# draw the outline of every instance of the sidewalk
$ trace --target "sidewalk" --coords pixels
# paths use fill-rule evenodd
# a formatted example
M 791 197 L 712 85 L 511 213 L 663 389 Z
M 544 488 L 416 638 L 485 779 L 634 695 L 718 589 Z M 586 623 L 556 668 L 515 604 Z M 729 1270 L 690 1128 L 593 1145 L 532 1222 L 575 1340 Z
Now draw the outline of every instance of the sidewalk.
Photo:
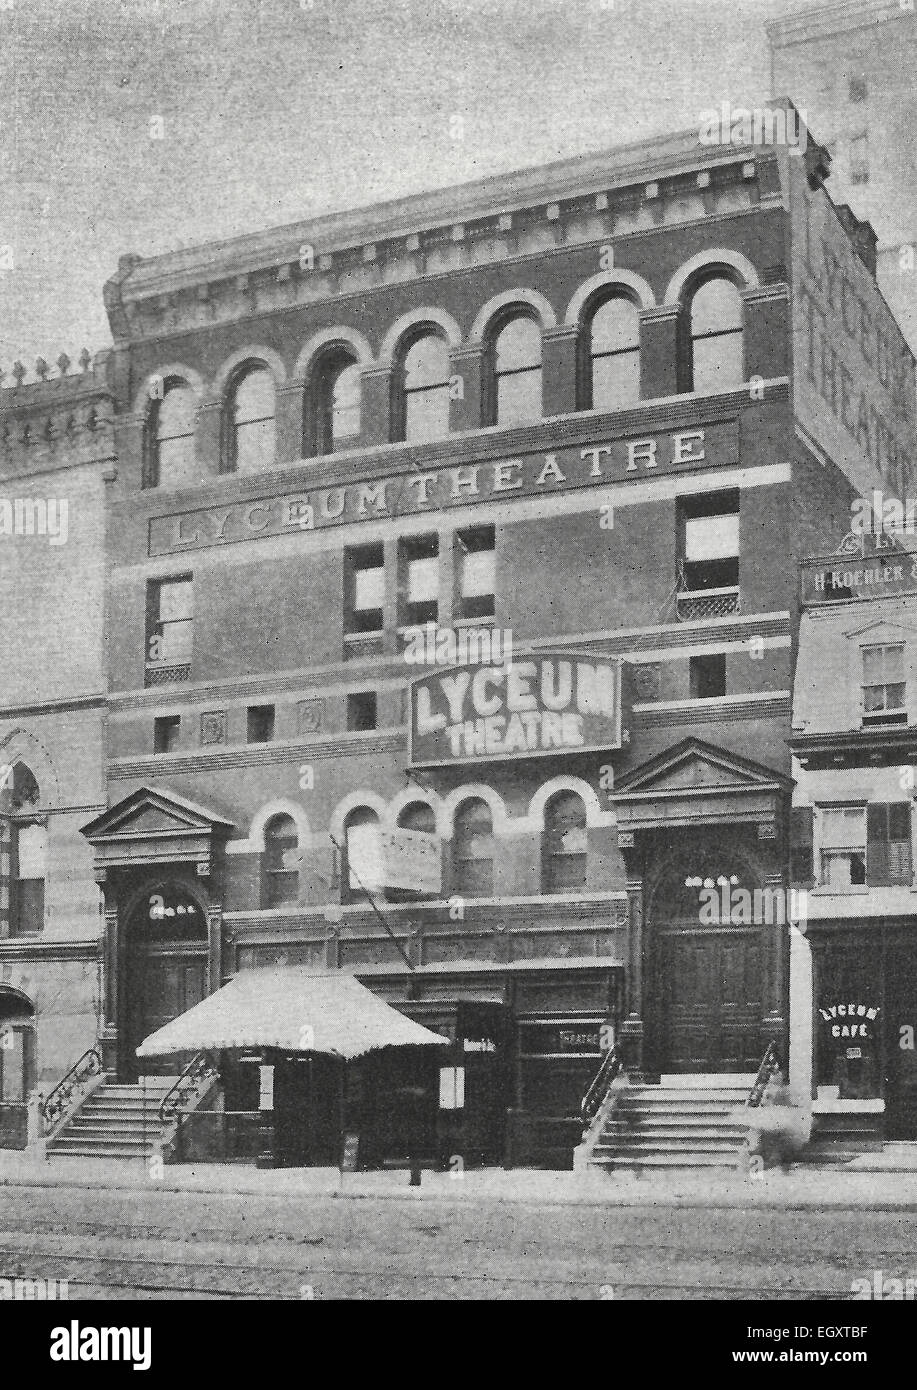
M 308 1199 L 396 1200 L 443 1202 L 526 1203 L 548 1205 L 713 1207 L 848 1208 L 917 1209 L 917 1154 L 911 1171 L 878 1166 L 886 1155 L 867 1155 L 872 1167 L 857 1167 L 864 1159 L 833 1167 L 796 1166 L 789 1174 L 774 1169 L 754 1179 L 728 1174 L 655 1174 L 645 1177 L 516 1169 L 469 1170 L 459 1176 L 424 1170 L 420 1187 L 411 1188 L 406 1170 L 340 1174 L 336 1168 L 260 1170 L 246 1165 L 166 1165 L 161 1178 L 152 1177 L 145 1162 L 60 1158 L 43 1162 L 4 1150 L 0 1154 L 0 1187 L 60 1187 L 90 1189 L 243 1194 Z

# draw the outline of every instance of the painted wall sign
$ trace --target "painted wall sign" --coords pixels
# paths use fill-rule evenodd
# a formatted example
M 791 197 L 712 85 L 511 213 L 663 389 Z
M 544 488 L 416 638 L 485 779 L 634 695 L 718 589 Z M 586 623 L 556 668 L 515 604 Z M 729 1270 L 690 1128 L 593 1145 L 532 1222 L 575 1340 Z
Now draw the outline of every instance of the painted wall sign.
M 912 539 L 880 534 L 861 536 L 855 546 L 845 547 L 845 553 L 802 562 L 800 570 L 803 603 L 810 605 L 861 599 L 879 598 L 917 593 L 917 546 Z
M 689 471 L 696 467 L 736 466 L 739 461 L 739 434 L 736 420 L 716 425 L 538 452 L 500 461 L 443 468 L 428 472 L 413 470 L 397 477 L 354 482 L 346 485 L 273 496 L 149 519 L 148 554 L 155 556 L 354 523 L 412 515 L 515 497 L 549 495 L 576 489 L 599 488 L 611 482 Z
M 423 676 L 411 682 L 410 760 L 415 766 L 488 761 L 613 749 L 621 746 L 620 661 L 585 660 L 573 653 L 546 653 L 535 660 L 515 661 L 509 666 L 468 668 Z
M 520 1024 L 520 1051 L 527 1055 L 584 1054 L 598 1056 L 603 1050 L 602 1029 L 609 1027 L 598 1022 L 574 1022 L 568 1023 L 553 1022 L 537 1024 Z
M 794 395 L 797 417 L 807 433 L 863 492 L 882 481 L 895 494 L 915 481 L 914 439 L 917 434 L 914 363 L 905 341 L 872 276 L 857 253 L 824 189 L 810 190 L 803 160 L 789 162 L 792 185 L 792 238 Z

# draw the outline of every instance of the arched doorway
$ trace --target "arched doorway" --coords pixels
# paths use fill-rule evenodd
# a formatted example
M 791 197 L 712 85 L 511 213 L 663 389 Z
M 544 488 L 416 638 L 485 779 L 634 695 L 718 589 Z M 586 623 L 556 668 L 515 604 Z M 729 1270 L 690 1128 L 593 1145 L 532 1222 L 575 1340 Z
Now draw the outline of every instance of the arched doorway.
M 122 1041 L 120 1073 L 123 1080 L 134 1080 L 139 1073 L 135 1049 L 146 1037 L 201 1001 L 209 992 L 207 913 L 201 900 L 182 883 L 160 882 L 147 887 L 128 908 L 124 941 L 123 1013 L 120 1034 Z M 143 1073 L 165 1072 L 171 1074 L 185 1065 L 182 1059 L 173 1057 L 160 1064 L 145 1060 Z
M 663 867 L 647 897 L 649 959 L 651 1042 L 655 1070 L 661 1073 L 755 1072 L 760 1062 L 765 994 L 763 932 L 781 929 L 774 919 L 780 893 L 771 898 L 749 858 L 740 849 L 685 848 L 674 855 Z

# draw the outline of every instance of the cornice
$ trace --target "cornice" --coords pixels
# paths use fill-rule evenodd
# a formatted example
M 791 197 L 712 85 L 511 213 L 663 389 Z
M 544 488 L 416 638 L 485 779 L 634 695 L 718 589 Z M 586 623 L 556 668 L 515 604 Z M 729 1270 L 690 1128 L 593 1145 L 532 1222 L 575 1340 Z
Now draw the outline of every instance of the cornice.
M 110 779 L 150 778 L 239 768 L 283 765 L 300 758 L 313 761 L 350 756 L 380 755 L 406 749 L 407 741 L 406 731 L 384 731 L 373 735 L 355 734 L 309 741 L 302 740 L 266 745 L 246 745 L 235 749 L 219 748 L 213 751 L 196 750 L 192 752 L 171 754 L 152 754 L 139 757 L 109 760 L 108 775 Z
M 33 961 L 43 963 L 47 961 L 94 960 L 98 958 L 101 947 L 101 933 L 100 937 L 87 941 L 50 940 L 37 937 L 19 937 L 0 940 L 0 960 Z
M 639 703 L 632 707 L 634 723 L 639 730 L 655 728 L 766 718 L 789 718 L 792 707 L 791 691 L 779 692 L 765 692 L 733 697 L 721 697 L 708 701 L 666 702 L 664 706 L 655 707 L 649 703 Z
M 0 720 L 38 717 L 86 709 L 105 709 L 106 697 L 103 692 L 93 694 L 45 701 L 39 701 L 7 706 L 0 706 Z
M 819 38 L 825 38 L 875 26 L 896 19 L 913 18 L 913 13 L 898 0 L 842 0 L 842 2 L 807 9 L 792 15 L 773 20 L 764 25 L 772 47 L 777 49 Z

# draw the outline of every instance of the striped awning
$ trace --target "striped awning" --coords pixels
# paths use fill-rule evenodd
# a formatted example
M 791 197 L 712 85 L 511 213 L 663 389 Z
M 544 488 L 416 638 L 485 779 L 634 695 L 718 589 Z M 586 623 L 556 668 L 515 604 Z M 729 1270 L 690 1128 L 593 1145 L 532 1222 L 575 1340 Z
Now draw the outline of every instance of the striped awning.
M 136 1050 L 138 1057 L 160 1057 L 181 1053 L 238 1049 L 271 1048 L 291 1052 L 327 1054 L 349 1059 L 386 1047 L 441 1045 L 448 1040 L 405 1017 L 361 984 L 353 975 L 341 972 L 317 972 L 304 967 L 282 966 L 241 971 L 231 982 L 145 1039 Z

